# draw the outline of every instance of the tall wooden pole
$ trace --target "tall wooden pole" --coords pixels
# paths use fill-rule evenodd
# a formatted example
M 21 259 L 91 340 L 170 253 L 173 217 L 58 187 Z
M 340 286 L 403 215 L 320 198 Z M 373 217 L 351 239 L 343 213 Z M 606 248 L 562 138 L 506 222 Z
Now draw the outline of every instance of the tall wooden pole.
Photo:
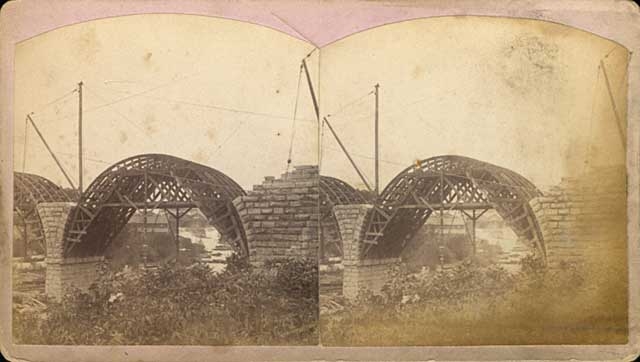
M 69 176 L 56 156 L 46 141 L 44 137 L 29 114 L 28 113 L 27 118 L 31 124 L 47 150 L 65 177 L 72 189 L 75 189 L 75 186 L 71 180 Z
M 472 212 L 472 242 L 473 254 L 474 256 L 477 254 L 476 237 L 476 219 L 477 221 L 476 213 L 476 209 L 473 209 Z
M 175 241 L 176 251 L 176 264 L 178 263 L 178 259 L 180 251 L 180 241 L 179 237 L 180 219 L 179 209 L 180 208 L 176 207 L 176 237 Z
M 317 122 L 317 141 L 318 163 L 318 172 L 320 172 L 321 150 L 321 137 L 322 122 L 320 117 L 320 113 L 318 101 L 314 90 L 313 85 L 306 62 L 306 57 L 302 61 L 302 67 L 304 71 L 313 104 Z M 318 213 L 318 237 L 319 241 L 318 250 L 318 256 L 320 261 L 324 261 L 325 251 L 324 242 L 322 234 L 322 230 L 321 219 L 320 213 Z M 318 199 L 318 205 L 318 211 L 320 207 L 320 199 Z
M 440 266 L 442 267 L 444 264 L 444 256 L 443 252 L 444 248 L 444 182 L 444 172 L 445 171 L 441 170 L 440 181 L 440 235 L 439 256 Z
M 316 118 L 319 124 L 320 122 L 320 118 L 319 107 L 318 103 L 310 76 L 306 62 L 306 59 L 302 59 L 302 64 L 305 74 L 310 92 L 313 104 L 316 117 Z
M 148 174 L 146 168 L 144 171 L 144 180 L 143 178 L 144 186 L 144 193 L 143 198 L 144 196 L 143 211 L 143 245 L 147 245 L 147 240 L 146 236 L 147 230 L 147 214 L 148 206 L 147 202 L 148 196 Z
M 379 84 L 376 84 L 375 87 L 375 197 L 377 201 L 379 194 L 379 125 Z
M 83 95 L 82 91 L 83 83 L 81 80 L 78 84 L 79 103 L 78 128 L 78 133 L 79 147 L 78 151 L 79 161 L 79 170 L 78 183 L 79 197 L 82 198 L 83 188 L 83 146 L 82 141 L 83 133 L 82 129 L 83 105 Z
M 29 123 L 27 118 L 25 118 L 24 137 L 23 153 L 22 164 L 22 170 L 23 174 L 25 172 L 26 164 L 27 145 L 28 131 L 28 127 Z
M 357 166 L 355 162 L 351 157 L 343 143 L 341 141 L 337 134 L 334 130 L 327 118 L 328 117 L 324 117 L 323 119 L 325 123 L 328 127 L 340 147 L 361 179 L 365 186 L 369 191 L 372 191 L 371 187 L 366 180 L 364 176 L 360 170 Z
M 610 83 L 606 69 L 605 64 L 602 59 L 600 62 L 600 66 L 602 70 L 604 76 L 607 89 L 608 93 L 615 119 L 616 119 L 616 123 L 623 147 L 626 151 L 626 141 L 627 137 L 625 128 L 618 112 L 617 106 L 612 92 Z

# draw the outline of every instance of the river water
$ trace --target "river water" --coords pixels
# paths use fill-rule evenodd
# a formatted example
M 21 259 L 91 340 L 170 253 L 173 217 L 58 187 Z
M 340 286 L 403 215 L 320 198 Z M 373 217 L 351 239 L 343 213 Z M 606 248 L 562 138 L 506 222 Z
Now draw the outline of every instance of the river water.
M 503 267 L 508 271 L 514 273 L 520 271 L 520 260 L 531 252 L 528 247 L 518 240 L 518 238 L 514 232 L 508 227 L 485 227 L 485 228 L 476 228 L 476 235 L 477 239 L 482 239 L 487 241 L 489 245 L 497 245 L 503 250 L 498 257 L 497 264 Z
M 226 258 L 230 256 L 233 252 L 231 248 L 220 240 L 220 235 L 215 228 L 209 227 L 204 228 L 204 234 L 202 228 L 193 229 L 191 228 L 180 228 L 180 235 L 190 239 L 192 243 L 203 245 L 207 255 L 201 260 L 205 263 L 215 272 L 219 272 L 225 269 L 226 265 Z

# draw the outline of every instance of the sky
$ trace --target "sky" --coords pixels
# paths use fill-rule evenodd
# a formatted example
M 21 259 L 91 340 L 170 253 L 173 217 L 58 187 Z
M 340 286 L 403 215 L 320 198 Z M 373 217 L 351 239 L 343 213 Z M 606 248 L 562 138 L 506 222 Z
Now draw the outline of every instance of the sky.
M 111 18 L 64 27 L 20 43 L 16 48 L 14 169 L 39 174 L 67 187 L 66 181 L 30 125 L 27 129 L 26 159 L 24 163 L 25 117 L 29 112 L 77 185 L 78 94 L 72 90 L 83 80 L 84 187 L 110 164 L 140 153 L 164 153 L 192 160 L 223 171 L 247 190 L 267 176 L 284 173 L 293 136 L 292 164 L 317 164 L 317 125 L 305 78 L 299 80 L 300 62 L 315 46 L 272 29 L 236 21 L 200 16 L 155 14 Z M 625 120 L 627 50 L 610 41 L 566 26 L 536 21 L 479 17 L 445 17 L 409 21 L 382 26 L 349 36 L 315 51 L 308 59 L 310 72 L 319 97 L 321 113 L 328 118 L 367 178 L 373 181 L 373 86 L 380 83 L 380 187 L 416 160 L 446 154 L 464 155 L 512 169 L 539 185 L 552 185 L 589 167 L 624 163 L 624 155 L 600 63 L 603 59 L 620 119 Z M 360 188 L 364 186 L 325 126 L 322 132 L 321 173 L 343 179 Z
M 552 23 L 518 19 L 479 17 L 443 17 L 402 22 L 383 26 L 349 36 L 322 49 L 321 91 L 324 111 L 332 115 L 329 120 L 371 183 L 374 179 L 374 97 L 365 95 L 379 83 L 380 184 L 382 188 L 398 173 L 418 159 L 450 154 L 467 156 L 514 170 L 539 185 L 556 185 L 563 177 L 579 175 L 585 168 L 624 163 L 624 153 L 603 76 L 598 69 L 600 60 L 607 56 L 604 61 L 618 109 L 625 111 L 627 50 L 615 43 L 582 31 Z M 325 174 L 336 175 L 362 188 L 363 183 L 340 151 L 329 131 L 324 130 L 322 168 Z
M 312 45 L 280 32 L 248 23 L 210 17 L 179 15 L 141 15 L 105 19 L 60 28 L 20 43 L 16 49 L 14 166 L 18 172 L 23 169 L 25 115 L 34 111 L 33 119 L 75 183 L 78 178 L 78 93 L 70 93 L 83 80 L 83 123 L 84 187 L 109 165 L 136 154 L 162 153 L 184 158 L 210 166 L 227 174 L 246 189 L 260 183 L 264 176 L 278 176 L 286 170 L 293 126 L 293 118 L 301 60 L 314 49 Z M 301 88 L 295 125 L 292 164 L 317 164 L 317 124 L 307 88 Z M 29 125 L 25 171 L 42 175 L 61 185 L 69 186 L 33 130 Z M 317 54 L 308 58 L 311 77 L 318 83 Z M 57 103 L 46 105 L 66 94 L 70 94 Z

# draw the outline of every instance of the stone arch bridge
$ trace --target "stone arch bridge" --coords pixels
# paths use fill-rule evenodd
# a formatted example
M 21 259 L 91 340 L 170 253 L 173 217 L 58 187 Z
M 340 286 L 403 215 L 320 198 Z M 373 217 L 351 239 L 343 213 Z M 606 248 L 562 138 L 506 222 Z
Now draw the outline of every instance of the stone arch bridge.
M 458 156 L 438 156 L 421 161 L 403 171 L 389 183 L 377 200 L 372 200 L 343 181 L 333 177 L 319 175 L 316 166 L 298 166 L 278 178 L 270 177 L 246 192 L 231 178 L 218 170 L 176 157 L 158 154 L 146 154 L 128 158 L 109 167 L 92 182 L 79 198 L 61 197 L 33 196 L 30 206 L 36 205 L 47 242 L 47 293 L 60 297 L 71 284 L 84 288 L 93 281 L 95 269 L 108 245 L 137 210 L 158 209 L 175 210 L 174 216 L 179 218 L 181 210 L 199 209 L 239 255 L 248 256 L 253 264 L 260 264 L 269 259 L 290 256 L 315 258 L 326 249 L 342 252 L 345 269 L 345 294 L 359 287 L 365 275 L 373 269 L 378 274 L 396 261 L 404 245 L 432 214 L 455 209 L 468 213 L 493 208 L 503 217 L 519 237 L 530 242 L 545 255 L 544 240 L 530 204 L 531 199 L 541 196 L 541 192 L 526 179 L 512 171 L 480 161 Z M 21 187 L 24 176 L 16 174 L 16 185 Z M 347 282 L 353 273 L 355 282 Z
M 21 237 L 21 244 L 18 250 L 14 249 L 14 256 L 18 256 L 27 257 L 31 250 L 30 243 L 36 243 L 40 244 L 40 249 L 46 250 L 45 244 L 44 229 L 41 220 L 37 211 L 37 204 L 45 202 L 70 202 L 76 195 L 63 189 L 46 178 L 33 174 L 21 172 L 14 172 L 14 179 L 13 207 L 14 225 L 19 230 Z
M 473 216 L 475 211 L 483 212 L 489 209 L 494 209 L 521 240 L 527 242 L 544 256 L 545 251 L 544 242 L 535 214 L 528 202 L 543 195 L 531 182 L 513 171 L 484 162 L 461 156 L 438 156 L 420 161 L 402 171 L 388 184 L 379 197 L 371 206 L 364 221 L 361 238 L 363 246 L 362 252 L 370 258 L 397 256 L 406 244 L 429 217 L 444 211 L 460 210 L 473 221 L 477 220 L 477 215 Z M 342 210 L 350 210 L 354 207 L 338 207 L 336 212 L 341 214 Z
M 481 161 L 465 157 L 449 155 L 434 157 L 418 161 L 398 174 L 386 187 L 375 202 L 364 204 L 340 205 L 333 209 L 339 224 L 344 251 L 343 258 L 344 272 L 343 293 L 348 297 L 355 297 L 362 286 L 375 290 L 384 284 L 391 268 L 400 261 L 400 254 L 407 243 L 431 216 L 454 210 L 462 211 L 472 222 L 472 241 L 475 249 L 475 222 L 487 210 L 494 209 L 521 240 L 529 244 L 541 257 L 547 256 L 544 240 L 535 212 L 529 202 L 543 195 L 530 181 L 513 171 Z
M 63 252 L 65 256 L 81 257 L 102 255 L 112 240 L 122 229 L 136 210 L 161 209 L 179 212 L 197 207 L 238 254 L 246 254 L 247 249 L 246 240 L 240 219 L 231 201 L 246 194 L 238 184 L 225 174 L 212 168 L 172 156 L 156 154 L 146 154 L 132 157 L 119 162 L 110 167 L 98 176 L 83 193 L 76 206 L 70 214 L 65 226 Z

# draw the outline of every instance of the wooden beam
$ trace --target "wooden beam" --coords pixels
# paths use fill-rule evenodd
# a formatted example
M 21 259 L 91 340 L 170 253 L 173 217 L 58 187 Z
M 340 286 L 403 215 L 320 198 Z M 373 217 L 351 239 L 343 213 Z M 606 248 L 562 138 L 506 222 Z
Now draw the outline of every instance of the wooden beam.
M 410 209 L 421 208 L 434 210 L 440 208 L 440 207 L 445 208 L 448 210 L 461 210 L 484 209 L 493 209 L 492 205 L 488 203 L 437 203 L 428 205 L 424 204 L 411 204 L 395 206 L 394 208 L 401 209 Z
M 166 202 L 158 202 L 152 205 L 147 204 L 147 207 L 153 209 L 176 208 L 193 208 L 198 206 L 191 202 L 168 201 Z M 136 209 L 145 207 L 145 202 L 134 202 L 118 202 L 106 203 L 101 206 L 106 207 L 119 207 L 134 208 Z
M 392 217 L 381 208 L 375 205 L 374 210 L 380 214 L 385 218 L 388 220 Z
M 626 141 L 627 137 L 626 134 L 626 130 L 623 124 L 617 108 L 617 106 L 612 92 L 610 83 L 604 62 L 601 58 L 600 64 L 604 76 L 609 97 L 612 106 L 612 110 L 616 119 L 616 123 L 623 147 L 626 151 Z
M 61 171 L 65 177 L 72 189 L 76 189 L 76 188 L 71 180 L 69 176 L 58 159 L 49 146 L 44 137 L 29 114 L 26 117 L 30 122 L 39 137 L 54 160 L 58 167 Z

